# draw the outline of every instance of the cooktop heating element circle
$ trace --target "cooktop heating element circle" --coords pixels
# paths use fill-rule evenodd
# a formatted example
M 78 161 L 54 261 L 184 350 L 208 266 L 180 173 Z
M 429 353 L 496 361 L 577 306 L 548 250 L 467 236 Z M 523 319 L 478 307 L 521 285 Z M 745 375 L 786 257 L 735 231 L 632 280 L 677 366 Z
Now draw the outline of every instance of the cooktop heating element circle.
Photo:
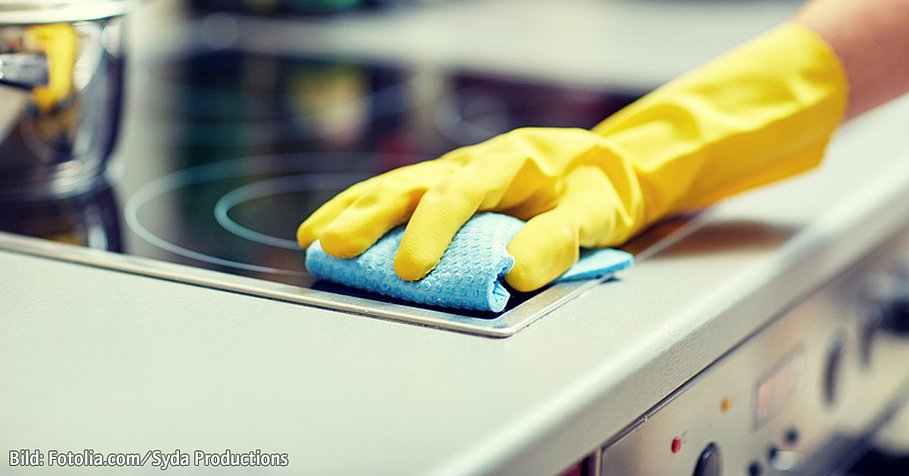
M 301 174 L 277 177 L 248 184 L 232 190 L 220 198 L 216 203 L 214 210 L 215 218 L 220 225 L 229 232 L 260 244 L 298 251 L 300 247 L 296 241 L 257 231 L 234 220 L 230 215 L 230 211 L 237 206 L 255 199 L 264 198 L 279 194 L 313 190 L 335 190 L 340 189 L 350 182 L 350 178 L 358 176 L 351 174 Z M 370 177 L 364 174 L 357 179 L 358 181 Z
M 127 226 L 144 241 L 162 250 L 192 260 L 246 271 L 296 276 L 308 276 L 303 270 L 303 252 L 293 239 L 295 227 L 287 227 L 286 238 L 272 232 L 263 232 L 237 220 L 231 212 L 238 207 L 260 199 L 273 199 L 284 194 L 304 194 L 318 193 L 326 197 L 379 172 L 327 172 L 316 169 L 327 162 L 363 165 L 381 163 L 373 153 L 311 153 L 230 159 L 186 168 L 157 178 L 139 188 L 125 203 L 124 213 Z M 157 222 L 142 218 L 160 210 L 154 209 L 155 201 L 177 199 L 197 202 L 201 209 L 211 202 L 212 214 L 184 217 L 180 229 L 190 225 L 204 227 L 206 238 L 187 242 L 167 237 L 173 217 L 159 216 Z M 243 240 L 235 247 L 249 247 L 258 255 L 272 251 L 281 252 L 280 259 L 272 257 L 267 263 L 241 259 L 210 251 L 216 244 L 238 239 Z M 314 208 L 303 203 L 289 210 L 284 207 L 267 208 L 268 214 L 281 214 L 294 223 L 300 223 Z M 289 263 L 287 267 L 273 265 L 275 261 Z M 209 200 L 199 195 L 216 197 Z M 402 160 L 415 161 L 412 156 Z

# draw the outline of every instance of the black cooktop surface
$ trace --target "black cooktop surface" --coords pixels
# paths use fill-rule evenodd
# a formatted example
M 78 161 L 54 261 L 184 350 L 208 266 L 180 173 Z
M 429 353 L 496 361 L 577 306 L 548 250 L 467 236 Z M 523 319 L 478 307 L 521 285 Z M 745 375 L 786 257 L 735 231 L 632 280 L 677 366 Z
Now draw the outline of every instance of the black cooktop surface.
M 126 102 L 128 109 L 119 146 L 115 149 L 113 183 L 80 196 L 6 204 L 0 218 L 3 230 L 298 286 L 357 295 L 365 294 L 317 281 L 304 270 L 304 253 L 294 240 L 297 225 L 324 202 L 353 183 L 402 165 L 433 158 L 455 147 L 475 143 L 520 126 L 567 126 L 590 127 L 634 99 L 634 95 L 559 86 L 469 72 L 369 63 L 343 58 L 307 57 L 191 47 L 176 56 L 160 58 L 128 72 L 136 77 Z

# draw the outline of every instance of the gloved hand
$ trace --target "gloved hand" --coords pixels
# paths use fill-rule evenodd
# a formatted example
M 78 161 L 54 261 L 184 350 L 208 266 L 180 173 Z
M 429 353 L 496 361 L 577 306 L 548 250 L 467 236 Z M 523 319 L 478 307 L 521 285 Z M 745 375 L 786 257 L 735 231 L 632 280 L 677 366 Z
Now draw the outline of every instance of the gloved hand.
M 518 291 L 535 290 L 559 276 L 578 259 L 579 247 L 616 246 L 665 214 L 705 205 L 725 196 L 806 170 L 819 163 L 829 138 L 844 116 L 847 84 L 841 65 L 831 50 L 818 36 L 795 24 L 786 24 L 700 69 L 662 87 L 591 129 L 521 128 L 479 144 L 458 149 L 435 160 L 404 167 L 355 185 L 322 206 L 299 227 L 297 237 L 304 249 L 317 238 L 327 253 L 342 258 L 358 256 L 393 227 L 409 221 L 395 260 L 396 273 L 405 280 L 419 280 L 435 267 L 457 230 L 477 211 L 500 211 L 529 221 L 507 246 L 516 263 L 505 279 Z

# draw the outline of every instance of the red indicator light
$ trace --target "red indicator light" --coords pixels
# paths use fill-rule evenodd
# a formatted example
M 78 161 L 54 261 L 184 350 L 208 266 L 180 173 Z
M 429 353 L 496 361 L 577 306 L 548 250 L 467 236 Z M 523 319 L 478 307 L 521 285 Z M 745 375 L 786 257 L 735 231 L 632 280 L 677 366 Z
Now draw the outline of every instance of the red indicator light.
M 681 449 L 682 443 L 682 441 L 680 437 L 675 437 L 672 441 L 671 446 L 671 450 L 673 454 L 674 454 L 678 453 Z

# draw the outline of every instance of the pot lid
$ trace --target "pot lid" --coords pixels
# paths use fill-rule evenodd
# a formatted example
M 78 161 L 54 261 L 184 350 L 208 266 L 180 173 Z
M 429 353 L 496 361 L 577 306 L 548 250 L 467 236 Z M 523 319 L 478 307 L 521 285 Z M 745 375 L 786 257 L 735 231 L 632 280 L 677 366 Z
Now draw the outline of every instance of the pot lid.
M 124 14 L 135 6 L 140 0 L 0 0 L 0 24 L 29 24 L 63 22 L 100 19 Z

